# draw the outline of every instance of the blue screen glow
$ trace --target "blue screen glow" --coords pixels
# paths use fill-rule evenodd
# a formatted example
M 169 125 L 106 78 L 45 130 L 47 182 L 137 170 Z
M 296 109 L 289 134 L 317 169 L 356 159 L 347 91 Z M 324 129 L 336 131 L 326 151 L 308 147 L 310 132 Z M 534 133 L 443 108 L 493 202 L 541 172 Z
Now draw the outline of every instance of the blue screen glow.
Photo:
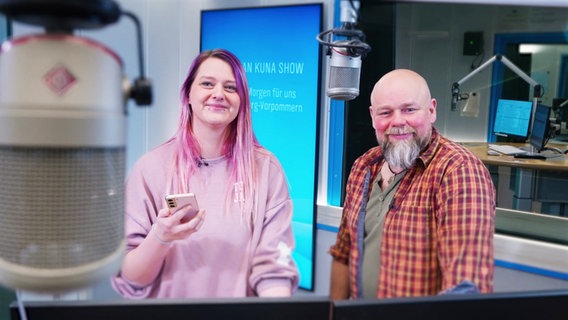
M 497 107 L 493 132 L 498 135 L 513 136 L 527 138 L 530 125 L 532 110 L 532 101 L 521 101 L 515 100 L 499 99 Z
M 320 49 L 316 37 L 321 30 L 322 4 L 299 5 L 211 10 L 201 11 L 201 50 L 224 48 L 236 54 L 243 64 L 249 82 L 254 129 L 260 143 L 276 155 L 281 163 L 286 173 L 294 206 L 293 228 L 297 247 L 292 255 L 300 270 L 300 288 L 313 290 L 313 276 L 315 197 L 316 184 L 318 125 L 320 86 L 319 80 L 320 70 Z

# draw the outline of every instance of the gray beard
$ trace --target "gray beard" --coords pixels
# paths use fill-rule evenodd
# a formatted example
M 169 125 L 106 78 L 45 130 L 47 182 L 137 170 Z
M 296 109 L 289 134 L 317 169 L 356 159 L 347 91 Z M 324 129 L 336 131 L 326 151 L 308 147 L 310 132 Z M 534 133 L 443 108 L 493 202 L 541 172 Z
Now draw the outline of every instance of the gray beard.
M 415 138 L 408 140 L 399 142 L 395 144 L 391 143 L 388 138 L 383 141 L 378 141 L 383 150 L 385 159 L 391 166 L 391 167 L 400 168 L 404 170 L 409 169 L 414 163 L 418 157 L 422 149 L 427 146 L 430 139 L 431 133 L 424 139 Z

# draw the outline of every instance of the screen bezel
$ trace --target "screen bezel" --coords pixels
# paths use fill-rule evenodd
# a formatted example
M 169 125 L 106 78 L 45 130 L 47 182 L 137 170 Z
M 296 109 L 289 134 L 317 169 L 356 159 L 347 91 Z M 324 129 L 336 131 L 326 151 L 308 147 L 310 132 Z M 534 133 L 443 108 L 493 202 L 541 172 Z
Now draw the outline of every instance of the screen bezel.
M 525 319 L 532 318 L 534 310 L 543 310 L 546 319 L 563 319 L 565 315 L 565 302 L 568 297 L 568 291 L 564 289 L 556 290 L 490 293 L 486 294 L 452 294 L 418 297 L 379 299 L 342 300 L 333 302 L 332 319 L 351 320 L 361 320 L 375 318 L 379 315 L 381 319 L 388 320 L 393 319 L 400 320 L 431 319 L 441 320 L 470 319 L 498 320 L 505 319 Z
M 110 300 L 89 300 L 67 301 L 63 300 L 47 301 L 23 301 L 24 314 L 28 319 L 87 320 L 138 320 L 179 319 L 206 320 L 215 319 L 279 319 L 286 320 L 290 319 L 305 320 L 330 319 L 331 301 L 326 297 L 304 297 L 272 298 L 244 297 L 242 298 L 214 298 L 180 299 Z M 13 302 L 9 308 L 11 320 L 22 320 L 21 310 L 17 302 Z
M 63 300 L 47 301 L 27 301 L 22 303 L 28 319 L 89 320 L 134 320 L 181 319 L 190 318 L 194 320 L 225 319 L 266 319 L 285 320 L 292 319 L 303 320 L 334 319 L 351 320 L 379 318 L 386 320 L 425 319 L 449 320 L 460 319 L 476 319 L 493 320 L 534 318 L 534 310 L 542 310 L 542 314 L 547 320 L 565 319 L 565 304 L 568 297 L 568 289 L 553 289 L 547 290 L 490 293 L 484 294 L 450 294 L 430 296 L 376 299 L 362 299 L 332 300 L 325 296 L 295 296 L 288 298 L 259 298 L 255 297 L 239 298 L 180 299 L 110 300 L 92 300 L 70 301 Z M 9 306 L 10 320 L 21 320 L 18 304 L 14 302 Z

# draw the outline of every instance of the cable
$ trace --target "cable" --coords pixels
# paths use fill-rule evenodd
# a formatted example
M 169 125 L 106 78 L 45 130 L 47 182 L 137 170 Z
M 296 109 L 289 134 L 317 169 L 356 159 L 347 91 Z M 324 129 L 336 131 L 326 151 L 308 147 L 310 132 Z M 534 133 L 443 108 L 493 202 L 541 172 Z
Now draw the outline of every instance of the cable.
M 479 67 L 484 59 L 485 53 L 484 51 L 481 51 L 472 61 L 470 68 L 473 70 Z M 479 59 L 479 63 L 478 61 L 476 66 L 476 60 Z
M 23 302 L 21 295 L 21 291 L 20 290 L 16 290 L 16 292 L 18 308 L 20 315 L 20 320 L 27 320 L 27 316 L 26 311 L 24 307 Z
M 562 151 L 558 148 L 554 147 L 546 147 L 542 149 L 544 150 L 548 150 L 553 151 L 557 153 L 561 154 L 564 152 Z

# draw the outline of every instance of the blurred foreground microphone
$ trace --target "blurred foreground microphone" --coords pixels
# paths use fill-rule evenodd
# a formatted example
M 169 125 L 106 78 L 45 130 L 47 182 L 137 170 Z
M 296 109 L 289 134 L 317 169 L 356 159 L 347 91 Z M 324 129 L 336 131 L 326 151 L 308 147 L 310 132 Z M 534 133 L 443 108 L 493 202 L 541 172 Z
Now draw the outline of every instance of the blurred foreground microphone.
M 141 67 L 141 77 L 132 84 L 124 77 L 122 61 L 114 52 L 98 42 L 73 35 L 73 29 L 93 29 L 115 22 L 123 15 L 133 18 L 138 30 L 139 54 L 142 68 L 141 35 L 139 20 L 130 13 L 122 11 L 113 1 L 0 0 L 0 11 L 13 20 L 42 26 L 47 33 L 23 36 L 3 42 L 0 52 L 0 285 L 36 292 L 61 292 L 84 287 L 108 277 L 119 270 L 124 252 L 124 192 L 126 128 L 126 102 L 132 97 L 138 105 L 149 105 L 152 99 L 150 83 Z
M 357 23 L 358 17 L 358 12 L 360 5 L 359 1 L 341 0 L 340 5 L 340 15 L 341 27 L 322 32 L 317 37 L 318 42 L 323 45 L 328 46 L 328 55 L 330 56 L 328 73 L 329 77 L 328 86 L 326 93 L 331 99 L 340 100 L 351 100 L 356 98 L 359 94 L 360 73 L 361 69 L 362 59 L 367 53 L 371 51 L 371 47 L 364 42 L 365 37 L 363 32 L 354 28 Z M 337 40 L 333 39 L 332 35 L 340 37 Z

